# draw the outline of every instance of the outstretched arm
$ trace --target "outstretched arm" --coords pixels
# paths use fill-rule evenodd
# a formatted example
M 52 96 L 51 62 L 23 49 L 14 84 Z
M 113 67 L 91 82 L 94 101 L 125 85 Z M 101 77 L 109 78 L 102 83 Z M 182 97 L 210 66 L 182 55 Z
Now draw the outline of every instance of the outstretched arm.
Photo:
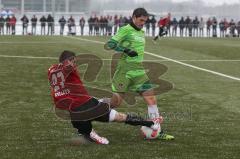
M 114 50 L 118 52 L 123 52 L 125 48 L 120 46 L 118 41 L 114 40 L 115 39 L 111 39 L 104 45 L 104 49 L 109 50 Z
M 119 45 L 118 41 L 114 40 L 115 39 L 110 39 L 104 46 L 105 49 L 108 50 L 114 50 L 118 52 L 122 52 L 126 54 L 131 57 L 139 56 L 138 55 L 136 51 L 135 53 L 135 51 L 128 48 L 123 47 Z

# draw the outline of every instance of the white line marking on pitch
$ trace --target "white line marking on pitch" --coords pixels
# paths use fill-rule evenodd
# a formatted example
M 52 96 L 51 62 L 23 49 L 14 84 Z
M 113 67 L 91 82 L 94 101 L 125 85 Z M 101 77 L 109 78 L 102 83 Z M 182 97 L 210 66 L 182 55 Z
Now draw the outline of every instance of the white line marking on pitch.
M 59 41 L 51 42 L 44 42 L 46 41 L 39 42 L 41 41 L 36 42 L 32 41 L 26 42 L 27 41 L 23 42 L 25 41 L 21 42 L 16 42 L 6 41 L 2 41 L 4 42 L 0 42 L 0 44 L 22 44 L 26 45 L 30 44 L 28 45 L 35 44 L 72 44 L 68 42 L 61 41 L 57 42 Z M 84 43 L 83 41 L 82 43 Z
M 216 75 L 223 77 L 225 77 L 233 80 L 240 81 L 240 78 L 232 76 L 218 72 L 206 69 L 196 66 L 190 64 L 184 63 L 180 61 L 179 61 L 169 58 L 163 56 L 157 55 L 153 53 L 145 51 L 146 54 L 156 57 L 166 60 L 182 65 L 188 67 L 192 68 L 206 72 Z M 65 37 L 74 39 L 78 39 L 79 40 L 91 42 L 101 44 L 106 44 L 103 42 L 92 40 L 85 39 L 81 38 L 73 37 L 69 37 L 65 36 Z
M 52 59 L 56 60 L 59 58 L 57 57 L 46 57 L 30 56 L 23 56 L 7 55 L 0 55 L 0 57 L 11 58 L 18 58 L 33 59 Z M 181 61 L 186 62 L 184 61 L 191 62 L 240 62 L 240 60 L 179 60 L 177 61 Z M 142 61 L 149 62 L 172 62 L 169 60 L 144 60 Z M 100 60 L 107 61 L 112 61 L 116 59 L 102 59 Z M 116 60 L 118 60 L 117 58 Z
M 19 58 L 32 59 L 59 59 L 56 57 L 42 57 L 28 56 L 18 56 L 12 55 L 14 56 L 8 55 L 0 55 L 0 57 L 13 58 Z
M 59 44 L 62 43 L 60 44 L 65 43 L 67 42 L 31 42 L 33 41 L 25 42 L 10 42 L 6 41 L 4 42 L 0 42 L 0 44 Z

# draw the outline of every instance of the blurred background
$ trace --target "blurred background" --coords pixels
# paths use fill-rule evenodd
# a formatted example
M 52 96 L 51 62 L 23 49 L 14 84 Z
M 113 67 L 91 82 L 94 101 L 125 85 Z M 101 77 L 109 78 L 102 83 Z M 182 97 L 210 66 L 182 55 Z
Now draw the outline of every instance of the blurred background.
M 63 35 L 72 34 L 81 34 L 80 21 L 81 17 L 85 21 L 84 26 L 83 35 L 89 35 L 89 19 L 92 15 L 95 19 L 90 23 L 98 23 L 99 27 L 101 25 L 118 25 L 117 23 L 125 23 L 119 26 L 129 22 L 131 14 L 134 8 L 143 7 L 147 9 L 149 13 L 155 16 L 156 24 L 150 24 L 149 35 L 153 35 L 153 31 L 151 25 L 155 25 L 158 30 L 157 23 L 160 18 L 165 16 L 169 13 L 171 13 L 171 21 L 176 17 L 175 26 L 183 16 L 184 20 L 189 16 L 192 21 L 197 17 L 199 21 L 203 17 L 205 28 L 208 18 L 217 18 L 218 27 L 217 31 L 220 35 L 220 28 L 219 23 L 222 21 L 228 22 L 228 26 L 224 26 L 227 33 L 226 27 L 229 28 L 229 24 L 231 21 L 235 23 L 235 34 L 237 34 L 237 26 L 240 19 L 240 0 L 167 0 L 120 0 L 122 1 L 116 0 L 0 0 L 0 6 L 1 16 L 5 18 L 5 26 L 7 16 L 16 15 L 16 27 L 15 34 L 23 34 L 23 31 L 21 18 L 25 15 L 28 19 L 28 25 L 27 34 L 34 34 L 31 30 L 31 18 L 35 15 L 37 19 L 36 34 L 41 34 L 40 18 L 43 16 L 48 17 L 48 15 L 52 15 L 54 22 L 50 21 L 53 25 L 53 35 L 60 34 L 61 29 L 59 20 L 63 15 L 66 22 L 66 26 L 74 20 L 74 26 L 71 31 L 66 27 L 63 31 Z M 113 20 L 113 24 L 108 24 L 105 19 L 105 24 L 101 18 L 106 18 L 109 22 L 110 16 Z M 180 30 L 177 30 L 176 36 L 180 36 Z M 114 15 L 118 20 L 118 22 L 114 22 Z M 120 16 L 124 20 L 119 20 Z M 176 29 L 179 29 L 179 23 Z M 7 26 L 4 29 L 6 33 Z M 203 36 L 207 36 L 206 32 Z M 170 26 L 170 31 L 173 26 Z M 70 19 L 71 15 L 73 19 Z M 97 18 L 99 22 L 96 19 Z

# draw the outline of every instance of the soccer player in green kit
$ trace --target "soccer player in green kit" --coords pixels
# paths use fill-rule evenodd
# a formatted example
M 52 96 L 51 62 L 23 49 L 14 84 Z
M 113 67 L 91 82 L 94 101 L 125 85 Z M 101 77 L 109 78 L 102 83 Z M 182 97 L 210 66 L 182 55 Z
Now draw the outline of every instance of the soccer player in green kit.
M 121 27 L 117 33 L 105 44 L 104 48 L 107 50 L 114 50 L 121 53 L 121 58 L 118 62 L 117 68 L 114 74 L 112 83 L 112 87 L 113 95 L 109 102 L 112 107 L 118 107 L 122 103 L 125 93 L 131 90 L 136 92 L 140 94 L 143 98 L 147 104 L 148 108 L 148 115 L 150 119 L 159 121 L 159 129 L 161 129 L 160 123 L 162 123 L 162 118 L 159 113 L 157 105 L 157 100 L 154 93 L 153 88 L 145 71 L 142 63 L 144 56 L 145 41 L 145 37 L 143 29 L 142 29 L 149 16 L 147 12 L 144 8 L 138 8 L 133 11 L 132 19 L 131 23 L 125 26 Z M 158 139 L 166 140 L 170 140 L 174 139 L 174 136 L 166 134 L 161 131 L 159 135 Z

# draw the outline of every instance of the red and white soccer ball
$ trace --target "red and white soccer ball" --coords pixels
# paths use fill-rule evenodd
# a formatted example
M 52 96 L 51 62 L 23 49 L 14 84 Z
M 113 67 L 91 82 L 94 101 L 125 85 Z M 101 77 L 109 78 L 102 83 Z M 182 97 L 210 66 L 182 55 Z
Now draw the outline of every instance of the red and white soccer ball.
M 161 128 L 157 129 L 159 130 L 154 130 L 151 128 L 144 126 L 142 126 L 140 130 L 141 130 L 141 134 L 143 135 L 144 139 L 154 139 L 158 137 L 161 130 Z

